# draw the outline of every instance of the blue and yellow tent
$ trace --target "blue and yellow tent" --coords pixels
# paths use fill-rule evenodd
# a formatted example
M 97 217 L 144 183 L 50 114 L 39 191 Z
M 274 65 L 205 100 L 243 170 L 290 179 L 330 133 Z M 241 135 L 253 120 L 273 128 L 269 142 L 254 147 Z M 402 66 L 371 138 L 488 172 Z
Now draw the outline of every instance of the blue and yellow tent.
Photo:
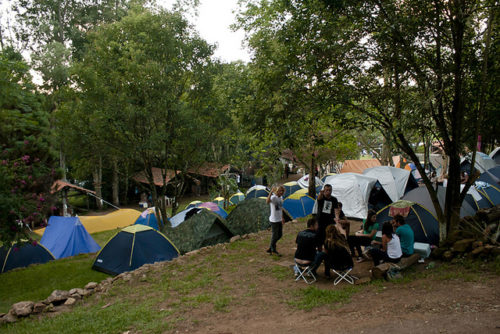
M 300 194 L 294 193 L 285 199 L 283 203 L 283 208 L 291 215 L 293 219 L 299 218 L 307 216 L 311 214 L 313 209 L 315 200 L 309 196 L 304 194 Z
M 300 185 L 295 181 L 291 181 L 291 182 L 284 183 L 283 185 L 285 189 L 285 191 L 283 197 L 284 198 L 286 198 L 297 191 L 301 189 Z
M 245 195 L 243 193 L 239 192 L 238 192 L 234 194 L 229 198 L 230 204 L 234 205 L 238 205 L 237 204 L 245 199 Z
M 265 186 L 261 185 L 256 185 L 250 188 L 249 188 L 246 194 L 245 199 L 255 198 L 262 197 L 267 197 L 269 193 L 269 192 Z
M 486 184 L 485 186 L 478 186 L 476 187 L 478 191 L 484 198 L 490 202 L 492 206 L 496 206 L 496 205 L 500 204 L 500 189 L 490 184 Z
M 40 264 L 56 259 L 49 250 L 39 243 L 35 245 L 27 243 L 22 245 L 14 244 L 11 248 L 0 247 L 0 273 L 2 273 L 17 268 L 27 267 L 32 264 Z
M 160 224 L 158 224 L 158 220 L 156 216 L 155 210 L 155 206 L 147 209 L 141 213 L 141 214 L 134 223 L 135 224 L 139 224 L 152 227 L 153 228 L 157 230 L 161 229 L 160 228 Z
M 175 245 L 163 234 L 148 226 L 137 224 L 125 228 L 119 232 L 111 239 L 106 244 L 98 254 L 92 268 L 112 275 L 117 275 L 121 273 L 134 270 L 145 264 L 164 261 L 168 261 L 179 256 L 179 252 Z
M 379 223 L 379 230 L 381 230 L 384 222 L 392 220 L 395 213 L 405 216 L 405 221 L 413 230 L 415 238 L 415 242 L 427 243 L 433 245 L 439 245 L 439 224 L 437 219 L 430 211 L 420 204 L 404 200 L 400 200 L 391 204 L 380 210 L 377 214 L 377 223 Z
M 190 202 L 185 208 L 185 210 L 196 207 L 200 204 L 204 202 L 197 200 L 194 201 Z

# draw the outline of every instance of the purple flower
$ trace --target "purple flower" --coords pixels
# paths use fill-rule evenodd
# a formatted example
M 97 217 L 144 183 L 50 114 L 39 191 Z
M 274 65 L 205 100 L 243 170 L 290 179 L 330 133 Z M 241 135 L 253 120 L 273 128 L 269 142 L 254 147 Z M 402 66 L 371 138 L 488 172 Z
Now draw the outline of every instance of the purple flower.
M 39 199 L 40 202 L 44 202 L 45 201 L 44 197 L 40 196 Z
M 26 163 L 28 163 L 30 159 L 30 156 L 28 155 L 26 155 L 22 157 L 21 160 L 22 160 Z
M 24 144 L 27 145 L 29 144 L 29 140 L 24 140 Z
M 20 182 L 22 185 L 26 185 L 26 181 L 24 180 L 20 180 Z
M 14 164 L 14 168 L 15 167 L 19 166 L 19 163 L 18 162 L 14 162 L 13 166 Z

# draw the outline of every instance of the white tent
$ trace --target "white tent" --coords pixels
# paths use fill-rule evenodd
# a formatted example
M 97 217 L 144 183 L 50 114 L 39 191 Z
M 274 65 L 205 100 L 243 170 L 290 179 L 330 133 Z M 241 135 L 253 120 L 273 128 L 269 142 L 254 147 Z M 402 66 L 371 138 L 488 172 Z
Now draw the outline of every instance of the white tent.
M 203 209 L 197 208 L 190 208 L 182 211 L 178 213 L 174 216 L 169 219 L 171 226 L 174 228 L 181 224 L 187 219 L 191 217 L 192 215 L 196 214 L 202 210 Z
M 482 152 L 476 152 L 476 159 L 474 168 L 475 167 L 481 173 L 483 173 L 488 170 L 497 166 L 494 160 L 488 155 Z M 472 160 L 472 156 L 468 154 L 468 156 L 461 159 L 461 165 L 465 163 L 469 163 L 470 164 Z
M 382 186 L 392 201 L 395 202 L 402 198 L 404 196 L 406 187 L 410 176 L 410 171 L 404 169 L 387 166 L 379 166 L 366 169 L 363 172 L 363 176 L 364 175 L 376 178 Z
M 338 199 L 343 205 L 343 210 L 346 216 L 349 217 L 363 219 L 367 217 L 370 193 L 373 187 L 376 183 L 378 179 L 368 176 L 355 173 L 344 173 L 330 176 L 325 179 L 325 184 L 330 184 L 332 187 L 332 195 Z
M 302 189 L 307 189 L 309 186 L 309 174 L 307 174 L 305 175 L 297 181 L 297 182 Z M 321 187 L 323 186 L 323 182 L 317 177 L 315 177 L 315 187 L 321 186 Z
M 498 165 L 500 165 L 500 147 L 496 147 L 489 155 L 492 160 Z

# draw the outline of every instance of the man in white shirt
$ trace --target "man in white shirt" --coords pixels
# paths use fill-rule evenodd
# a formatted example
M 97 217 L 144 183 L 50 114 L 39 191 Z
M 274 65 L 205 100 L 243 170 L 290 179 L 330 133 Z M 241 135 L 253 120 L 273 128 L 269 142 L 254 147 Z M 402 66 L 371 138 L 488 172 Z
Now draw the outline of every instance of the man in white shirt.
M 282 210 L 283 204 L 283 199 L 282 197 L 285 191 L 284 186 L 280 186 L 276 188 L 273 188 L 266 199 L 266 203 L 270 204 L 271 213 L 269 218 L 272 231 L 270 246 L 267 251 L 270 255 L 275 254 L 281 257 L 281 254 L 277 252 L 276 248 L 276 244 L 279 239 L 281 239 L 283 233 L 282 232 L 284 222 L 284 218 Z

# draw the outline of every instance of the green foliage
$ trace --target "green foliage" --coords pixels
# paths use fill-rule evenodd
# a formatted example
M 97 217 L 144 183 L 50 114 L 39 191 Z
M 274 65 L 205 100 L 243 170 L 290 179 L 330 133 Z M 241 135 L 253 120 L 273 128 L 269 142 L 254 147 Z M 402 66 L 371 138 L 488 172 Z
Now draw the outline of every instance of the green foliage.
M 238 185 L 235 179 L 227 175 L 219 175 L 216 181 L 216 187 L 210 190 L 212 199 L 219 196 L 224 198 L 224 209 L 227 209 L 229 205 L 229 198 L 238 191 Z
M 50 147 L 51 136 L 48 120 L 48 116 L 41 106 L 42 98 L 35 93 L 27 67 L 19 54 L 8 48 L 0 52 L 0 218 L 0 242 L 6 244 L 28 238 L 28 228 L 44 221 L 51 208 L 50 189 L 57 174 L 54 168 L 54 157 Z

